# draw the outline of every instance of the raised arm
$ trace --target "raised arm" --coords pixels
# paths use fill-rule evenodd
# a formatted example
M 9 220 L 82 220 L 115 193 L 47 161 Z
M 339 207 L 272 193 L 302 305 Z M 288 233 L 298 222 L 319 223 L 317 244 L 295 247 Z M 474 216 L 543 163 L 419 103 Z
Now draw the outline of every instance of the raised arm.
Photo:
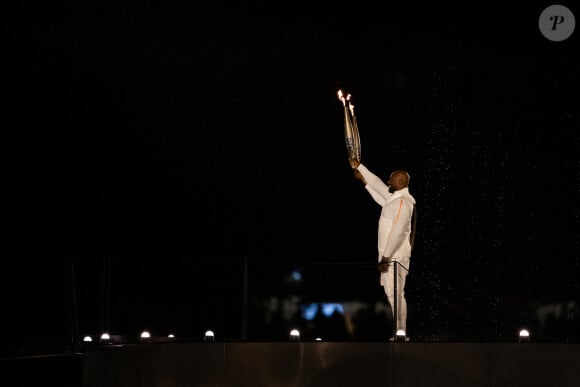
M 391 194 L 389 191 L 387 186 L 375 175 L 368 170 L 365 166 L 361 164 L 359 160 L 352 158 L 348 160 L 353 171 L 355 178 L 359 179 L 364 185 L 366 190 L 367 190 L 376 203 L 382 206 L 385 204 L 386 200 Z M 370 178 L 373 183 L 373 185 L 368 184 L 367 178 Z
M 389 191 L 388 186 L 377 176 L 371 172 L 360 162 L 356 170 L 363 176 L 365 183 L 365 187 L 374 198 L 376 194 L 379 195 L 381 199 L 380 201 L 383 203 L 392 195 Z

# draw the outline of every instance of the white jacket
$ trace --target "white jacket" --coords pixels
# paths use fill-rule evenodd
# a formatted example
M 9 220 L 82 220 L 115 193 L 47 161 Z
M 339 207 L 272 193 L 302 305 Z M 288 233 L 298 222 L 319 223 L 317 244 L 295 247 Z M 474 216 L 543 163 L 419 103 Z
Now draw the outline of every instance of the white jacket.
M 387 185 L 377 176 L 371 172 L 361 163 L 357 168 L 366 181 L 365 188 L 373 198 L 382 208 L 379 219 L 378 230 L 378 261 L 382 256 L 404 261 L 408 264 L 408 259 L 411 255 L 410 235 L 411 231 L 411 221 L 413 208 L 416 202 L 414 198 L 409 192 L 408 188 L 406 188 L 390 193 Z

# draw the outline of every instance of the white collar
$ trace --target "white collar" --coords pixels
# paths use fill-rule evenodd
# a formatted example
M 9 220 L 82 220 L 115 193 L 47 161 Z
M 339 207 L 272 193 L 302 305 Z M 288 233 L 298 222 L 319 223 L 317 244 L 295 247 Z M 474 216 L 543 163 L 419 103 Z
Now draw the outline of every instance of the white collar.
M 402 197 L 407 197 L 411 200 L 413 204 L 415 204 L 415 200 L 411 194 L 410 195 L 408 187 L 405 187 L 405 188 L 395 191 L 392 195 L 387 201 L 387 203 Z

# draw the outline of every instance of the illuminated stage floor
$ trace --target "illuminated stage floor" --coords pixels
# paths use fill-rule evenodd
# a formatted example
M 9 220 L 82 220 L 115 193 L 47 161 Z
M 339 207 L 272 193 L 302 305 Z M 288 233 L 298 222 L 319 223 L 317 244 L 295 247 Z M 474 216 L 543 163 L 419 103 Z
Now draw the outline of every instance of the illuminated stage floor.
M 577 386 L 580 379 L 580 344 L 548 343 L 488 343 L 348 342 L 277 342 L 177 343 L 119 344 L 94 347 L 75 354 L 36 356 L 1 359 L 2 386 L 116 387 L 263 386 L 335 386 L 362 387 L 375 386 L 514 387 Z
M 83 356 L 83 378 L 85 387 L 180 386 L 389 386 L 470 386 L 527 386 L 577 386 L 580 375 L 580 344 L 534 343 L 403 343 L 391 342 L 355 343 L 349 342 L 217 343 L 159 343 L 104 346 L 87 351 Z

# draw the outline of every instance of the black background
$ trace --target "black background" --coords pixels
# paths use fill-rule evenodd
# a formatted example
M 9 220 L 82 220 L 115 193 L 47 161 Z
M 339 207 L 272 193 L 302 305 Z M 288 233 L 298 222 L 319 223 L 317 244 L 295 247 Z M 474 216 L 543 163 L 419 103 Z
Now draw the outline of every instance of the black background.
M 538 16 L 549 3 L 507 7 L 496 4 L 367 7 L 339 3 L 316 10 L 292 3 L 274 6 L 262 1 L 246 7 L 154 5 L 125 1 L 93 4 L 19 6 L 4 15 L 5 50 L 3 140 L 6 223 L 3 259 L 5 320 L 21 339 L 42 320 L 60 329 L 70 321 L 70 263 L 74 261 L 79 301 L 95 301 L 92 313 L 102 312 L 107 264 L 122 268 L 113 276 L 115 289 L 139 287 L 148 291 L 128 297 L 133 308 L 145 307 L 163 289 L 186 308 L 192 308 L 176 283 L 194 282 L 193 291 L 210 294 L 225 291 L 200 270 L 205 263 L 237 268 L 242 261 L 292 264 L 334 263 L 335 268 L 351 262 L 375 263 L 376 255 L 376 224 L 380 210 L 351 173 L 347 161 L 339 89 L 352 93 L 361 135 L 363 163 L 383 178 L 393 169 L 406 168 L 411 174 L 411 191 L 418 201 L 418 239 L 411 266 L 415 273 L 491 330 L 499 328 L 498 318 L 542 304 L 577 299 L 578 283 L 578 33 L 563 42 L 548 41 L 538 30 Z M 310 290 L 353 295 L 377 287 L 321 276 Z M 134 329 L 130 316 L 125 316 L 123 328 Z M 263 283 L 265 293 L 277 277 Z

